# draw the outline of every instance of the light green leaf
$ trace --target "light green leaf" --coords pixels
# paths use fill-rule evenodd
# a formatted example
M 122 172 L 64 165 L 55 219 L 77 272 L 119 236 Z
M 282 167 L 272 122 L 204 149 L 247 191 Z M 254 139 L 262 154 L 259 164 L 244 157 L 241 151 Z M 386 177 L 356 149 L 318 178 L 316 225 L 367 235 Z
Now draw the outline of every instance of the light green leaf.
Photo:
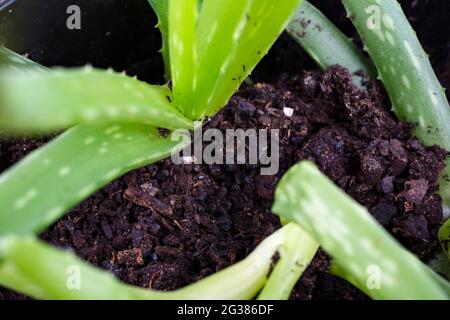
M 234 93 L 268 51 L 277 38 L 284 29 L 295 10 L 300 4 L 302 0 L 287 0 L 283 1 L 263 0 L 257 1 L 251 1 L 251 5 L 245 17 L 245 25 L 243 25 L 235 32 L 236 42 L 235 46 L 229 57 L 222 63 L 220 77 L 216 78 L 211 77 L 207 79 L 215 82 L 214 90 L 208 99 L 205 115 L 212 116 L 225 105 L 228 100 Z
M 170 80 L 170 74 L 171 70 L 170 63 L 170 54 L 168 38 L 169 32 L 169 0 L 148 0 L 150 4 L 155 12 L 158 18 L 158 23 L 157 27 L 158 27 L 161 33 L 162 37 L 162 44 L 161 53 L 163 57 L 165 69 L 165 76 L 166 80 Z
M 41 231 L 53 223 L 69 209 L 114 179 L 131 170 L 152 163 L 169 156 L 171 152 L 182 146 L 165 138 L 159 137 L 157 130 L 147 126 L 135 124 L 124 124 L 120 125 L 82 125 L 69 130 L 45 146 L 33 152 L 13 167 L 0 176 L 0 236 L 10 234 L 27 234 Z
M 194 82 L 194 97 L 195 103 L 193 110 L 193 117 L 202 117 L 207 101 L 213 93 L 214 88 L 221 77 L 227 63 L 234 58 L 234 50 L 245 27 L 252 1 L 238 1 L 230 0 L 214 1 L 206 0 L 202 6 L 198 29 L 198 65 L 195 71 Z
M 198 83 L 212 81 L 211 89 L 206 90 L 196 91 L 196 100 L 201 108 L 196 110 L 196 118 L 204 116 L 202 115 L 212 116 L 221 109 L 268 51 L 279 35 L 284 29 L 295 10 L 300 4 L 302 0 L 288 0 L 282 1 L 264 0 L 252 1 L 248 0 L 233 4 L 233 6 L 242 6 L 242 3 L 251 3 L 249 7 L 246 6 L 246 13 L 233 29 L 232 27 L 234 44 L 232 49 L 219 65 L 220 74 L 217 77 L 216 70 L 218 62 L 214 55 L 210 55 L 210 58 L 203 61 L 204 65 L 214 67 L 214 73 L 205 75 L 206 78 L 199 78 Z M 211 36 L 212 40 L 210 42 L 206 41 L 204 46 L 216 46 L 221 40 L 221 35 L 218 33 Z M 209 19 L 210 23 L 204 29 L 214 30 L 214 19 Z M 217 25 L 217 30 L 221 29 L 221 25 Z M 204 48 L 199 48 L 199 52 L 203 52 Z M 229 47 L 229 38 L 226 43 Z M 208 0 L 204 0 L 204 6 Z M 231 8 L 228 12 L 234 12 Z
M 13 72 L 2 72 L 0 78 L 0 126 L 11 131 L 28 132 L 39 132 L 66 128 L 81 123 L 108 123 L 127 122 L 142 123 L 159 127 L 171 129 L 192 127 L 191 121 L 186 118 L 170 103 L 171 93 L 167 87 L 152 86 L 129 77 L 111 72 L 86 68 L 82 70 L 54 70 L 48 73 L 36 72 L 31 73 Z
M 190 111 L 193 107 L 193 84 L 194 72 L 197 61 L 196 51 L 197 49 L 197 34 L 198 0 L 169 0 L 169 40 L 172 82 L 173 88 L 173 99 L 176 106 L 188 117 L 192 119 L 192 114 Z
M 32 237 L 21 238 L 14 236 L 0 239 L 0 284 L 38 299 L 77 299 L 81 300 L 100 299 L 132 299 L 175 299 L 179 300 L 194 299 L 250 299 L 254 297 L 264 284 L 272 263 L 272 257 L 280 247 L 286 244 L 286 236 L 291 226 L 285 226 L 262 242 L 247 258 L 223 270 L 193 284 L 178 290 L 170 292 L 163 292 L 138 288 L 124 284 L 115 279 L 111 274 L 91 266 L 77 257 L 73 253 L 60 251 Z
M 290 229 L 286 235 L 286 244 L 278 250 L 280 256 L 265 285 L 258 297 L 259 300 L 285 300 L 289 299 L 292 290 L 311 261 L 314 257 L 319 247 L 318 243 L 297 225 L 292 224 L 285 226 Z
M 346 275 L 350 275 L 352 281 L 374 299 L 448 299 L 449 297 L 441 287 L 441 283 L 431 276 L 431 270 L 393 239 L 370 215 L 365 208 L 358 204 L 337 187 L 326 177 L 321 173 L 313 163 L 303 162 L 291 168 L 280 182 L 276 192 L 275 201 L 272 210 L 286 220 L 296 222 L 318 242 L 333 258 Z
M 44 67 L 18 54 L 4 47 L 0 46 L 0 67 L 3 68 L 8 69 L 12 71 L 22 71 L 26 70 L 39 71 L 44 71 L 48 70 Z

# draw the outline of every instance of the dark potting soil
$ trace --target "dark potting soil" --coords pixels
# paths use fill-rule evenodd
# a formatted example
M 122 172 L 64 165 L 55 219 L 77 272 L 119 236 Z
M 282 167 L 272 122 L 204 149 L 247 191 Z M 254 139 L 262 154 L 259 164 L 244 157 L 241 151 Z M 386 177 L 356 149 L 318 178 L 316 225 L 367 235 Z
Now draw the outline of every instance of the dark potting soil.
M 125 282 L 148 288 L 172 290 L 193 282 L 222 269 L 244 258 L 264 239 L 280 226 L 278 219 L 270 211 L 277 182 L 285 171 L 300 160 L 308 159 L 316 162 L 322 171 L 360 203 L 366 206 L 377 220 L 410 250 L 424 260 L 438 248 L 436 236 L 437 229 L 442 219 L 442 206 L 440 197 L 436 194 L 439 174 L 443 168 L 446 152 L 437 147 L 426 148 L 417 140 L 411 137 L 411 126 L 397 122 L 392 114 L 386 110 L 386 97 L 376 84 L 371 84 L 367 93 L 354 88 L 347 70 L 337 66 L 325 73 L 307 72 L 299 75 L 282 77 L 273 84 L 260 83 L 240 90 L 225 107 L 207 126 L 218 129 L 237 128 L 280 129 L 280 172 L 273 176 L 260 176 L 260 165 L 175 165 L 168 159 L 130 173 L 112 183 L 85 201 L 41 235 L 43 239 L 61 248 L 73 250 L 86 261 L 110 271 Z M 327 274 L 328 258 L 322 251 L 316 257 L 296 287 L 292 299 L 364 299 L 363 294 L 345 282 Z M 36 145 L 16 144 L 1 147 L 9 157 L 19 158 Z M 289 109 L 293 110 L 292 117 L 285 114 Z

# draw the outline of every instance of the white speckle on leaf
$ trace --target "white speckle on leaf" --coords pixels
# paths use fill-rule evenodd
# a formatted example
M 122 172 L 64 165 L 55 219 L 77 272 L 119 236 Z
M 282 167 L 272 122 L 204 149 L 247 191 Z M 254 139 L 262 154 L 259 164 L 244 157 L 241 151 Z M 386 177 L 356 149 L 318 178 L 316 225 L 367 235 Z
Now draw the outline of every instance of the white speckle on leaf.
M 96 109 L 92 108 L 87 108 L 83 110 L 82 115 L 86 120 L 93 120 L 97 118 L 98 118 L 98 113 Z
M 243 30 L 244 30 L 247 23 L 247 17 L 242 17 L 238 24 L 237 24 L 236 28 L 233 33 L 233 41 L 236 42 L 238 41 L 242 34 Z
M 372 242 L 368 239 L 363 239 L 362 238 L 361 243 L 362 248 L 369 252 L 374 250 L 375 248 Z
M 406 106 L 406 110 L 409 114 L 413 113 L 414 110 L 413 109 L 412 105 L 408 104 Z
M 421 68 L 420 63 L 418 59 L 414 53 L 411 46 L 409 42 L 405 40 L 404 43 L 404 45 L 413 64 L 417 70 L 420 70 Z
M 391 45 L 395 47 L 396 45 L 396 43 L 392 34 L 388 31 L 387 32 L 386 30 L 385 35 L 388 41 Z
M 130 105 L 127 109 L 130 114 L 134 114 L 138 113 L 139 109 L 140 108 L 134 105 Z
M 408 90 L 411 89 L 411 84 L 409 79 L 406 75 L 402 75 L 402 81 L 405 86 Z
M 58 173 L 58 175 L 62 177 L 67 175 L 69 174 L 71 170 L 70 167 L 66 166 L 61 168 L 60 169 Z
M 384 268 L 386 268 L 390 273 L 394 273 L 398 271 L 398 267 L 396 263 L 391 260 L 385 259 L 383 261 Z
M 119 115 L 119 111 L 116 106 L 111 106 L 107 108 L 106 112 L 109 117 L 115 117 Z
M 385 42 L 386 40 L 384 33 L 380 30 L 374 30 L 372 31 L 376 34 L 380 41 Z
M 120 174 L 122 170 L 119 168 L 115 168 L 111 170 L 105 175 L 105 177 L 108 181 L 109 180 L 114 178 Z
M 50 158 L 44 158 L 43 161 L 44 166 L 45 165 L 49 165 L 51 162 Z
M 144 94 L 143 93 L 139 91 L 135 91 L 134 94 L 135 96 L 141 99 L 144 98 Z
M 88 185 L 81 189 L 78 195 L 79 195 L 80 198 L 84 198 L 88 196 L 96 190 L 96 185 L 92 184 L 90 185 Z
M 22 209 L 26 207 L 28 203 L 34 199 L 38 195 L 38 191 L 35 189 L 31 189 L 24 195 L 15 201 L 14 206 L 15 209 Z
M 46 216 L 46 220 L 49 222 L 53 222 L 54 221 L 65 211 L 63 207 L 56 207 L 50 210 L 49 210 Z
M 426 123 L 424 118 L 422 117 L 424 116 L 420 116 L 419 119 L 419 126 L 422 128 L 426 128 Z
M 106 129 L 105 132 L 107 134 L 113 134 L 119 131 L 120 129 L 120 127 L 116 125 L 114 126 L 112 126 Z
M 391 30 L 395 30 L 394 20 L 387 14 L 383 14 L 382 17 L 382 21 L 386 28 L 387 28 Z
M 139 159 L 135 159 L 131 164 L 133 166 L 141 165 L 147 161 L 147 159 L 145 158 L 137 158 Z
M 215 35 L 218 29 L 218 23 L 219 22 L 215 21 L 208 32 L 207 41 L 207 43 L 211 43 L 213 38 Z
M 185 48 L 184 43 L 180 42 L 178 46 L 179 52 L 179 53 L 181 56 L 184 55 Z
M 228 67 L 230 63 L 230 57 L 226 59 L 222 64 L 220 68 L 220 73 L 223 75 L 225 75 L 228 69 Z
M 433 105 L 437 106 L 438 104 L 437 92 L 436 94 L 433 90 L 429 89 L 428 93 L 429 93 L 430 98 L 433 104 Z
M 84 140 L 84 144 L 86 145 L 90 145 L 91 144 L 95 141 L 95 137 L 93 136 L 91 136 L 89 137 Z

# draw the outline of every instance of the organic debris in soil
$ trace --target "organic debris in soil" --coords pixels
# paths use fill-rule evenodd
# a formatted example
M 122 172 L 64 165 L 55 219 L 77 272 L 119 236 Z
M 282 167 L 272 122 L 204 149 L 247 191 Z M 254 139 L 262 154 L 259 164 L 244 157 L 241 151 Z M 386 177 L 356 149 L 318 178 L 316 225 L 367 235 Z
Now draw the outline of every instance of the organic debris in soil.
M 226 106 L 207 126 L 223 130 L 230 128 L 280 129 L 280 172 L 274 176 L 261 176 L 259 165 L 175 165 L 168 159 L 133 172 L 112 183 L 86 200 L 42 235 L 43 239 L 59 247 L 73 250 L 82 258 L 113 273 L 125 282 L 148 288 L 171 290 L 196 281 L 243 259 L 264 239 L 280 227 L 277 217 L 270 212 L 276 184 L 286 170 L 300 160 L 308 159 L 315 161 L 323 172 L 355 199 L 368 208 L 375 218 L 410 250 L 423 259 L 429 257 L 437 247 L 437 230 L 442 219 L 441 198 L 437 195 L 439 175 L 445 164 L 446 152 L 438 147 L 425 147 L 411 136 L 411 126 L 399 123 L 387 109 L 387 98 L 375 83 L 370 83 L 367 93 L 352 86 L 351 77 L 345 69 L 335 65 L 327 73 L 308 72 L 295 76 L 285 76 L 272 85 L 261 84 L 241 89 Z M 320 251 L 297 285 L 292 299 L 358 299 L 366 297 L 347 283 L 326 273 L 329 264 L 327 255 Z

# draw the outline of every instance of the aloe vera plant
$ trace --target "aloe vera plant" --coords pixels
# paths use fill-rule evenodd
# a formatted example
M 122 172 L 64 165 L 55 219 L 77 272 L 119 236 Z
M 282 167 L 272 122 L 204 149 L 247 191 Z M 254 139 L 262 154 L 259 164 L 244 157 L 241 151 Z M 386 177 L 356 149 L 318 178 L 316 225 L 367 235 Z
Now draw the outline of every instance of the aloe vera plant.
M 345 278 L 375 299 L 450 299 L 449 284 L 403 248 L 372 219 L 366 210 L 339 190 L 310 163 L 303 163 L 291 168 L 278 186 L 273 211 L 290 223 L 261 243 L 249 257 L 239 263 L 185 288 L 167 293 L 140 289 L 120 283 L 107 273 L 90 266 L 73 255 L 48 246 L 30 235 L 44 230 L 69 209 L 112 180 L 130 170 L 155 162 L 185 146 L 159 134 L 158 129 L 192 129 L 195 120 L 205 120 L 218 112 L 267 51 L 301 1 L 297 0 L 274 1 L 148 0 L 158 17 L 163 43 L 161 51 L 164 59 L 166 80 L 171 80 L 172 86 L 153 86 L 112 71 L 97 70 L 90 67 L 72 70 L 44 68 L 4 48 L 0 50 L 0 128 L 12 134 L 53 132 L 70 128 L 47 145 L 31 154 L 0 177 L 0 224 L 0 284 L 38 298 L 51 299 L 236 299 L 253 298 L 260 290 L 259 299 L 286 299 L 320 246 L 334 258 L 331 272 Z M 398 117 L 418 124 L 417 133 L 427 144 L 438 144 L 449 149 L 449 111 L 447 102 L 426 57 L 396 1 L 367 1 L 343 0 L 389 93 Z M 305 1 L 287 29 L 323 69 L 337 63 L 347 66 L 354 74 L 360 70 L 373 77 L 377 73 L 356 47 L 313 6 Z M 80 273 L 80 290 L 71 290 L 67 282 L 68 269 Z M 448 246 L 448 222 L 439 233 L 445 251 Z M 450 198 L 447 181 L 444 176 L 442 187 L 444 199 Z M 280 257 L 269 275 L 274 253 Z M 48 281 L 46 274 L 51 270 L 55 281 Z M 337 51 L 329 55 L 329 44 Z M 378 26 L 374 13 L 380 13 Z

